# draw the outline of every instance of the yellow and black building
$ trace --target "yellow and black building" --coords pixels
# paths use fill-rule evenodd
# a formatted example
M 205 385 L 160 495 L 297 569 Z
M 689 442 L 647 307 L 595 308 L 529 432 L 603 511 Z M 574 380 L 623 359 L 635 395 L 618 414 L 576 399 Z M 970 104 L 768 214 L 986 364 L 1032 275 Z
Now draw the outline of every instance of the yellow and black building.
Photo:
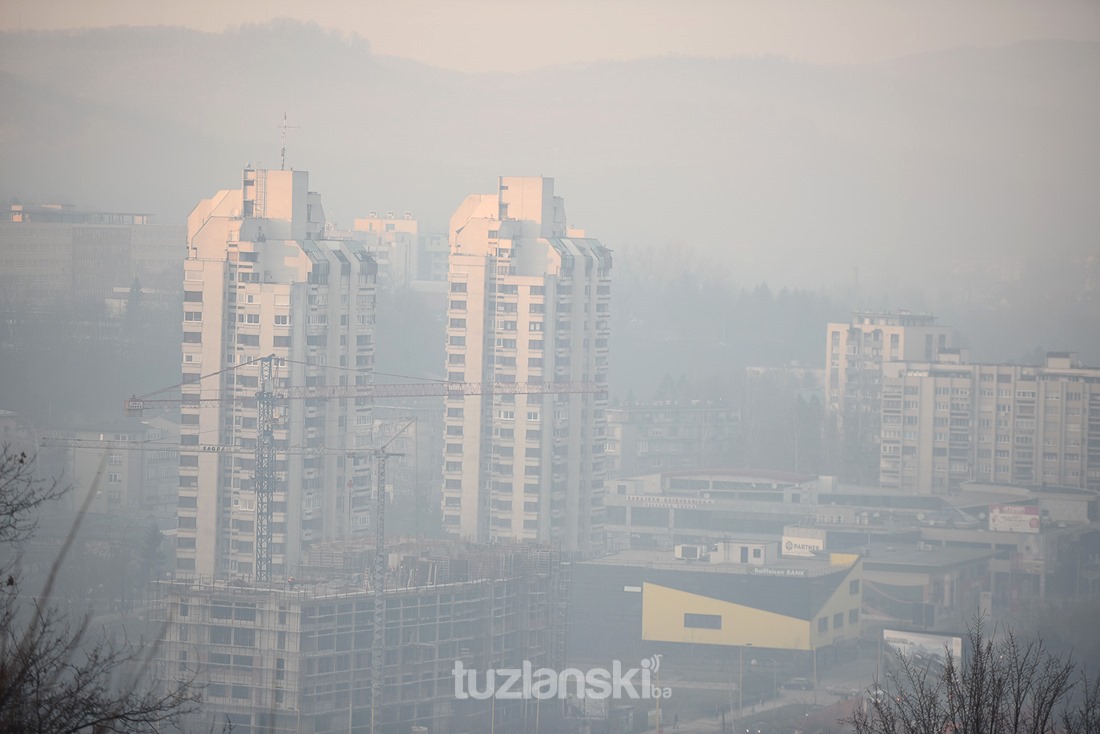
M 573 565 L 568 643 L 570 661 L 639 660 L 658 653 L 681 659 L 734 659 L 748 647 L 793 661 L 831 660 L 839 647 L 856 642 L 861 634 L 862 560 L 856 553 L 823 553 L 813 558 L 779 560 L 766 565 L 676 559 L 672 551 L 631 550 Z

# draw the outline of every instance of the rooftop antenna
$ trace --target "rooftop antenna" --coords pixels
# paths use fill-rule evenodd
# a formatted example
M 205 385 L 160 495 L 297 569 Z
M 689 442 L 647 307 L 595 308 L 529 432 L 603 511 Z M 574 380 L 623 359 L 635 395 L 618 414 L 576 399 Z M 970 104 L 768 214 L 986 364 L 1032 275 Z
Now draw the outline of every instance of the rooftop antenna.
M 283 120 L 281 126 L 281 161 L 280 170 L 285 170 L 286 148 L 286 133 L 287 129 L 298 129 L 298 126 L 291 126 L 287 124 L 287 114 L 284 112 Z

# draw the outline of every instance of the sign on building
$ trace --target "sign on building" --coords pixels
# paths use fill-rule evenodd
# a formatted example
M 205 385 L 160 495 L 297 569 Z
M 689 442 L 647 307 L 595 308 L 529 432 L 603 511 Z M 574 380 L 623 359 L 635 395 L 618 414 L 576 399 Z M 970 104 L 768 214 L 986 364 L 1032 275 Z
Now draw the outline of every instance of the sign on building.
M 989 515 L 989 531 L 1033 533 L 1040 533 L 1040 508 L 1035 505 L 991 505 Z
M 883 629 L 883 641 L 889 655 L 899 653 L 904 657 L 918 664 L 925 662 L 933 662 L 942 666 L 946 661 L 946 651 L 950 651 L 956 663 L 962 661 L 963 644 L 961 636 L 956 636 L 885 629 Z
M 824 550 L 824 540 L 821 538 L 811 538 L 789 535 L 783 535 L 781 545 L 781 555 L 791 557 L 812 557 L 815 552 Z

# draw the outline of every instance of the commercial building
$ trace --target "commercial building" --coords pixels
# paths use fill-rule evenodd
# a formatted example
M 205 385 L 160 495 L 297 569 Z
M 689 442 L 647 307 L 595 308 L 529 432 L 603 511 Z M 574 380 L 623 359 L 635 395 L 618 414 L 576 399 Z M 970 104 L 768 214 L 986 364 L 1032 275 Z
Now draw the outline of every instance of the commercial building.
M 255 571 L 257 539 L 256 444 L 261 426 L 256 396 L 260 388 L 262 357 L 275 356 L 269 390 L 324 385 L 368 386 L 373 380 L 376 264 L 361 242 L 325 239 L 325 217 L 319 194 L 308 191 L 308 172 L 245 168 L 240 189 L 224 190 L 198 204 L 188 218 L 187 257 L 184 266 L 181 445 L 215 444 L 228 450 L 181 454 L 177 546 L 177 575 L 202 577 L 249 576 Z M 273 579 L 283 578 L 309 544 L 368 532 L 372 416 L 370 399 L 359 397 L 289 399 L 271 416 L 276 459 L 272 471 L 270 570 Z M 200 402 L 213 394 L 220 400 Z
M 566 586 L 558 553 L 541 547 L 391 544 L 385 593 L 378 595 L 352 572 L 370 562 L 371 551 L 343 543 L 330 547 L 314 547 L 306 554 L 311 576 L 284 585 L 266 588 L 222 582 L 200 584 L 175 582 L 158 583 L 151 613 L 163 632 L 156 650 L 158 679 L 166 682 L 195 675 L 203 690 L 203 710 L 187 723 L 194 731 L 219 730 L 228 723 L 238 733 L 393 734 L 412 732 L 470 732 L 533 730 L 534 701 L 456 699 L 455 661 L 475 670 L 519 668 L 524 660 L 537 667 L 563 668 Z M 372 713 L 371 655 L 384 655 L 384 679 Z M 375 603 L 383 603 L 384 650 L 373 650 Z M 550 704 L 542 712 L 545 727 Z
M 964 351 L 948 350 L 936 362 L 902 362 L 886 364 L 881 409 L 880 484 L 915 493 L 941 493 L 953 491 L 966 481 L 1100 490 L 1100 369 L 1082 367 L 1070 353 L 1050 353 L 1043 367 L 966 364 Z
M 640 551 L 634 550 L 573 564 L 568 649 L 570 662 L 617 659 L 631 661 L 662 653 L 661 676 L 671 682 L 679 676 L 690 677 L 701 660 L 734 664 L 747 647 L 756 656 L 768 655 L 798 662 L 793 667 L 809 669 L 817 662 L 831 660 L 839 647 L 860 638 L 862 591 L 862 562 L 857 554 L 833 553 L 810 559 L 775 559 L 764 564 L 746 563 L 720 553 L 697 559 L 677 558 L 673 551 Z
M 820 495 L 832 486 L 830 478 L 776 471 L 722 468 L 674 471 L 616 479 L 604 499 L 608 547 L 612 549 L 670 549 L 677 544 L 711 544 L 738 535 L 769 533 L 778 538 L 785 526 L 813 522 Z
M 893 312 L 858 312 L 854 313 L 850 323 L 831 323 L 827 324 L 826 367 L 826 418 L 839 439 L 842 456 L 842 474 L 853 481 L 869 484 L 877 475 L 876 461 L 880 431 L 881 390 L 884 363 L 903 361 L 935 361 L 942 349 L 952 346 L 952 329 L 938 325 L 934 316 L 903 311 Z
M 102 313 L 107 299 L 114 297 L 116 289 L 129 289 L 137 277 L 144 289 L 178 294 L 180 287 L 185 232 L 181 226 L 154 224 L 149 214 L 83 211 L 69 205 L 15 205 L 0 215 L 0 250 L 5 254 L 0 260 L 0 302 L 11 309 L 36 310 L 76 308 L 91 314 Z
M 684 403 L 673 401 L 660 401 L 652 403 L 627 405 L 608 409 L 606 453 L 608 477 L 627 477 L 654 472 L 727 465 L 732 456 L 740 425 L 740 412 L 718 403 L 699 401 Z
M 983 603 L 983 594 L 989 591 L 993 581 L 990 566 L 995 552 L 989 547 L 949 547 L 918 541 L 914 543 L 894 543 L 878 542 L 868 546 L 864 560 L 864 627 L 912 627 L 930 629 L 965 629 L 977 615 L 992 611 L 988 598 Z
M 567 227 L 563 200 L 554 194 L 553 178 L 500 178 L 497 193 L 468 196 L 451 218 L 449 231 L 450 257 L 446 363 L 448 381 L 506 383 L 586 382 L 606 386 L 612 261 L 610 251 L 597 241 Z M 555 543 L 568 550 L 603 547 L 606 418 L 606 392 L 528 395 L 472 395 L 447 397 L 444 439 L 443 523 L 446 530 L 463 538 L 486 541 L 510 538 Z

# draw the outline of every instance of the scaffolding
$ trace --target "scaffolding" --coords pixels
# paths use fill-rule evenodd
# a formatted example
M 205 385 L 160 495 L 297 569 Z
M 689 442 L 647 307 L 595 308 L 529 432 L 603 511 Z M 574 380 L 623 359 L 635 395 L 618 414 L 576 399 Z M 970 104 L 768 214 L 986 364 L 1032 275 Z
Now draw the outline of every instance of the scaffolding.
M 318 548 L 310 563 L 330 562 L 344 573 L 268 586 L 208 580 L 156 582 L 150 610 L 162 630 L 158 654 L 158 676 L 168 682 L 196 675 L 205 688 L 203 718 L 193 724 L 207 727 L 232 722 L 235 730 L 251 734 L 295 732 L 371 734 L 371 689 L 375 594 L 366 583 L 373 557 L 351 544 L 341 554 L 337 548 Z M 398 541 L 387 546 L 387 579 L 382 596 L 382 628 L 385 654 L 375 732 L 389 734 L 419 726 L 430 732 L 490 730 L 492 716 L 499 727 L 524 715 L 523 702 L 455 701 L 453 670 L 456 659 L 469 668 L 518 667 L 527 659 L 537 668 L 559 665 L 564 661 L 564 581 L 558 552 L 534 545 L 490 546 L 443 541 L 416 543 Z

